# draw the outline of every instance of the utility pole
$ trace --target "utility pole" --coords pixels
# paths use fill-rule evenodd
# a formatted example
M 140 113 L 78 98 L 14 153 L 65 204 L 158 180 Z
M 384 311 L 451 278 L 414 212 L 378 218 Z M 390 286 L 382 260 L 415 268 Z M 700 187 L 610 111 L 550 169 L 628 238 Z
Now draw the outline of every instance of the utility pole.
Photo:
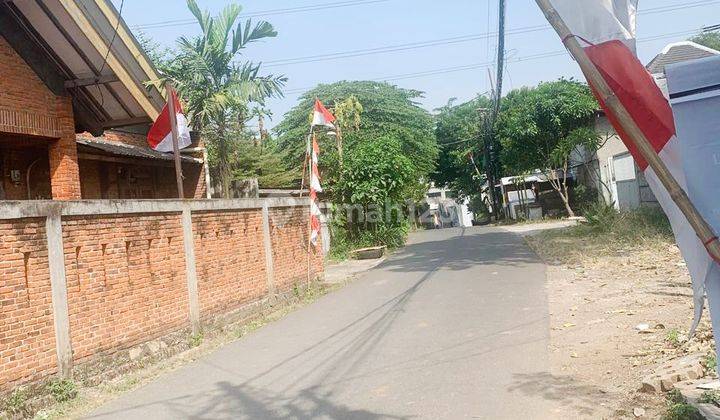
M 481 123 L 484 127 L 483 134 L 485 155 L 485 169 L 489 190 L 490 198 L 492 202 L 493 212 L 497 221 L 499 214 L 499 201 L 495 195 L 496 173 L 495 162 L 497 159 L 497 152 L 494 148 L 496 134 L 494 128 L 499 114 L 501 101 L 504 71 L 505 51 L 505 26 L 506 4 L 506 0 L 499 0 L 498 25 L 497 71 L 496 82 L 493 88 L 493 107 L 490 115 L 481 116 Z

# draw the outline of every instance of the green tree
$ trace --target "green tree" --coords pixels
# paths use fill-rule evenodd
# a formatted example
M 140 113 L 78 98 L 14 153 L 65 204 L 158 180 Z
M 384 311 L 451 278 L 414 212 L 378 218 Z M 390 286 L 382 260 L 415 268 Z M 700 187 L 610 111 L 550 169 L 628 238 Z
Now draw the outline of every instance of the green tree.
M 437 110 L 435 132 L 435 136 L 440 151 L 437 168 L 431 177 L 437 185 L 448 186 L 461 197 L 471 197 L 480 193 L 481 187 L 485 180 L 484 173 L 483 148 L 481 132 L 481 109 L 489 109 L 491 105 L 490 99 L 481 95 L 475 99 L 455 106 L 455 99 L 449 100 L 447 104 Z M 469 157 L 470 153 L 474 156 L 476 165 L 475 167 Z
M 569 216 L 575 216 L 569 204 L 568 177 L 571 154 L 580 147 L 596 150 L 601 137 L 591 127 L 592 116 L 599 107 L 588 86 L 577 81 L 561 79 L 553 82 L 542 83 L 535 88 L 524 88 L 510 92 L 503 102 L 497 125 L 498 133 L 502 147 L 501 158 L 504 168 L 508 174 L 516 174 L 542 170 L 562 200 Z
M 720 51 L 720 32 L 705 32 L 690 38 L 690 42 L 691 41 L 715 50 Z
M 249 129 L 245 121 L 238 118 L 230 118 L 224 132 L 228 139 L 225 143 L 228 164 L 231 169 L 230 179 L 235 180 L 240 180 L 256 178 L 261 188 L 286 188 L 295 186 L 300 178 L 300 171 L 288 169 L 285 160 L 285 154 L 277 145 L 276 140 L 266 136 L 262 142 L 258 140 L 259 132 Z M 206 138 L 208 142 L 209 161 L 219 161 L 218 145 L 222 143 L 218 139 L 219 131 L 214 129 L 214 123 L 211 123 L 206 130 Z M 213 177 L 218 176 L 218 167 L 211 167 L 211 173 Z
M 415 102 L 423 95 L 419 91 L 400 88 L 386 83 L 367 81 L 344 81 L 326 85 L 321 85 L 303 95 L 296 106 L 286 114 L 282 122 L 275 128 L 281 148 L 288 151 L 289 163 L 294 167 L 302 167 L 305 150 L 305 140 L 309 131 L 309 114 L 312 110 L 314 99 L 318 98 L 333 111 L 340 104 L 354 96 L 362 108 L 359 127 L 355 127 L 354 115 L 347 120 L 348 129 L 343 133 L 343 148 L 346 155 L 353 153 L 353 149 L 363 142 L 383 137 L 396 139 L 400 145 L 403 155 L 409 158 L 412 164 L 414 182 L 419 183 L 428 180 L 428 176 L 434 169 L 438 153 L 437 146 L 433 133 L 433 123 L 432 116 Z M 326 184 L 333 185 L 341 176 L 336 140 L 322 134 L 319 138 L 322 153 L 321 166 Z M 352 106 L 355 110 L 353 114 L 357 114 L 357 106 Z
M 190 38 L 183 36 L 178 39 L 178 50 L 174 52 L 175 56 L 161 63 L 159 68 L 164 78 L 172 81 L 188 105 L 187 110 L 193 129 L 206 135 L 208 126 L 213 128 L 212 138 L 215 142 L 217 172 L 221 182 L 224 196 L 228 196 L 233 171 L 230 156 L 232 149 L 228 129 L 232 118 L 244 123 L 251 102 L 262 104 L 268 97 L 279 96 L 286 81 L 284 76 L 260 76 L 260 64 L 241 60 L 242 50 L 252 43 L 263 39 L 275 37 L 277 33 L 269 22 L 262 21 L 253 25 L 252 20 L 242 21 L 239 17 L 242 7 L 234 3 L 227 6 L 214 18 L 206 11 L 201 11 L 195 0 L 187 0 L 188 8 L 196 19 L 202 31 L 201 35 Z
M 407 233 L 407 221 L 402 217 L 404 201 L 407 197 L 408 185 L 412 185 L 415 169 L 411 160 L 403 153 L 401 141 L 392 137 L 369 138 L 357 145 L 347 157 L 342 178 L 338 181 L 334 189 L 336 202 L 344 204 L 343 208 L 350 211 L 338 215 L 346 227 L 350 238 L 363 245 L 378 245 L 399 246 L 403 244 Z

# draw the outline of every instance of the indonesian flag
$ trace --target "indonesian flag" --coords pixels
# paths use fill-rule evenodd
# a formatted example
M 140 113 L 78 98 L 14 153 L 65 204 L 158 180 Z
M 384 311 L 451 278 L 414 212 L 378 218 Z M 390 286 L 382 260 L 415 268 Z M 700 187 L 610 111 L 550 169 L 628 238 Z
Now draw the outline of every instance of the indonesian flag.
M 174 152 L 169 107 L 167 103 L 148 133 L 147 139 L 150 147 L 155 150 L 161 152 Z M 191 145 L 191 138 L 187 120 L 183 113 L 182 106 L 175 91 L 171 89 L 170 93 L 175 106 L 178 135 L 179 150 L 185 148 Z
M 639 61 L 634 52 L 637 0 L 550 0 L 572 33 L 584 47 L 588 56 L 683 189 L 687 190 L 686 174 L 682 162 L 680 150 L 680 141 L 677 137 L 672 110 L 667 99 L 653 78 Z M 698 237 L 653 170 L 642 157 L 609 108 L 600 101 L 608 118 L 634 158 L 670 221 L 677 243 L 686 262 L 692 279 L 695 305 L 695 315 L 691 333 L 696 329 L 702 314 L 706 284 L 712 284 L 708 294 L 714 330 L 720 331 L 720 271 L 713 268 L 715 263 Z
M 313 117 L 311 127 L 320 126 L 324 126 L 333 129 L 335 128 L 333 123 L 336 119 L 334 115 L 327 110 L 319 99 L 316 99 L 314 106 Z
M 321 228 L 320 218 L 321 214 L 320 207 L 319 209 L 317 194 L 323 191 L 320 182 L 320 177 L 318 168 L 319 158 L 319 146 L 315 135 L 313 134 L 310 154 L 311 162 L 310 191 L 310 198 L 311 202 L 310 207 L 310 226 L 311 224 L 310 240 L 313 245 L 317 246 L 317 240 L 319 236 Z

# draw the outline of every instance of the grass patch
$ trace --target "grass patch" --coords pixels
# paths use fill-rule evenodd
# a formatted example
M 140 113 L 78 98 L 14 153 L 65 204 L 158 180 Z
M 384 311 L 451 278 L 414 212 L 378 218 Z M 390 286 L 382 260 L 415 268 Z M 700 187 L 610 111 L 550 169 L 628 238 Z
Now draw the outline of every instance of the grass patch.
M 31 415 L 31 408 L 29 404 L 30 395 L 26 387 L 19 387 L 12 392 L 3 402 L 2 406 L 2 410 L 14 417 L 27 417 Z
M 61 403 L 69 401 L 75 398 L 78 394 L 77 386 L 72 380 L 66 379 L 60 379 L 52 381 L 48 384 L 48 389 L 50 393 L 54 398 L 56 402 Z
M 189 343 L 190 347 L 197 347 L 201 345 L 203 343 L 204 337 L 203 333 L 196 333 L 198 334 L 194 334 L 190 335 L 189 339 Z
M 714 372 L 718 371 L 717 370 L 717 360 L 715 355 L 711 354 L 706 356 L 704 362 L 705 367 L 707 371 Z
M 703 393 L 698 400 L 699 403 L 708 404 L 720 405 L 720 391 L 716 390 L 708 390 Z
M 703 420 L 704 418 L 699 411 L 699 410 L 686 402 L 681 393 L 677 390 L 673 390 L 666 394 L 666 401 L 667 407 L 665 412 L 661 418 L 663 420 Z
M 588 222 L 580 225 L 558 230 L 545 231 L 526 238 L 531 247 L 547 260 L 553 260 L 564 263 L 575 263 L 581 261 L 589 255 L 597 256 L 616 255 L 629 252 L 636 249 L 659 249 L 674 244 L 674 238 L 668 220 L 660 208 L 644 207 L 638 210 L 618 212 L 612 207 L 599 205 L 594 210 L 585 212 Z
M 679 330 L 675 329 L 670 329 L 667 333 L 665 339 L 666 341 L 674 347 L 679 347 L 681 343 L 680 342 L 680 334 Z

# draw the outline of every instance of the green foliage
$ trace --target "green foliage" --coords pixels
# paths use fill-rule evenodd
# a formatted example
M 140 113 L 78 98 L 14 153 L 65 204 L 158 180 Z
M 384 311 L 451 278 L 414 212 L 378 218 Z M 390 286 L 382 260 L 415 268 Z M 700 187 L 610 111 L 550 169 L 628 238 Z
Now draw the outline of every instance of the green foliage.
M 704 418 L 697 408 L 693 407 L 693 406 L 683 402 L 669 406 L 666 411 L 661 418 L 663 420 L 704 420 Z
M 709 390 L 702 393 L 698 400 L 699 403 L 708 404 L 720 405 L 720 391 L 716 390 Z
M 594 229 L 599 230 L 611 230 L 617 221 L 620 215 L 618 211 L 615 208 L 613 204 L 608 205 L 608 204 L 596 201 L 583 208 L 583 214 L 586 219 L 588 225 Z
M 717 360 L 715 354 L 711 354 L 706 356 L 704 363 L 706 370 L 710 372 L 716 372 L 717 370 Z
M 675 329 L 671 329 L 667 332 L 665 340 L 674 347 L 679 347 L 681 343 L 680 342 L 680 334 L 679 330 Z
M 480 96 L 473 100 L 456 106 L 452 98 L 447 105 L 437 110 L 435 132 L 435 136 L 440 151 L 438 161 L 437 169 L 431 177 L 437 185 L 446 185 L 456 192 L 460 198 L 468 197 L 474 194 L 478 194 L 485 177 L 478 175 L 478 171 L 484 175 L 484 149 L 480 129 L 481 125 L 479 108 L 491 108 L 491 102 L 489 98 Z M 474 156 L 477 169 L 473 165 L 469 157 L 470 152 Z
M 417 105 L 415 100 L 421 96 L 421 92 L 399 88 L 390 84 L 367 81 L 343 82 L 321 85 L 302 96 L 297 106 L 290 111 L 276 129 L 279 147 L 288 152 L 287 159 L 292 168 L 301 168 L 310 121 L 310 114 L 315 98 L 319 98 L 336 116 L 342 132 L 342 161 L 339 154 L 340 144 L 335 137 L 317 132 L 321 152 L 320 169 L 326 194 L 340 210 L 335 213 L 332 228 L 333 246 L 330 253 L 333 259 L 344 259 L 350 250 L 368 246 L 385 245 L 392 248 L 403 245 L 410 227 L 405 215 L 407 199 L 419 201 L 427 188 L 426 182 L 434 167 L 438 152 L 432 130 L 433 122 L 430 114 Z
M 335 186 L 334 193 L 339 202 L 346 204 L 359 204 L 365 206 L 374 204 L 383 205 L 388 202 L 401 202 L 406 196 L 406 188 L 413 181 L 414 169 L 411 159 L 403 154 L 402 146 L 397 139 L 390 137 L 381 137 L 368 139 L 354 148 L 348 155 L 345 165 L 343 176 Z
M 188 342 L 191 348 L 192 347 L 197 347 L 201 345 L 204 339 L 204 337 L 203 333 L 198 333 L 196 334 L 192 334 L 189 338 Z
M 593 148 L 599 141 L 599 137 L 589 125 L 598 105 L 587 85 L 571 80 L 560 79 L 554 82 L 541 83 L 537 88 L 522 88 L 509 93 L 503 103 L 498 122 L 498 133 L 502 146 L 502 162 L 508 174 L 560 168 L 567 160 L 570 154 L 577 146 L 584 145 Z
M 691 41 L 707 47 L 715 50 L 720 51 L 720 32 L 707 32 L 705 33 L 699 34 L 689 39 Z
M 25 387 L 18 387 L 5 399 L 2 406 L 3 410 L 13 416 L 20 417 L 28 417 L 32 414 L 29 402 L 30 395 Z
M 284 76 L 260 75 L 260 64 L 241 60 L 243 50 L 251 44 L 264 39 L 275 37 L 277 33 L 269 22 L 262 21 L 253 25 L 251 20 L 244 21 L 240 19 L 241 6 L 229 3 L 216 17 L 200 9 L 195 0 L 187 0 L 188 7 L 201 29 L 201 34 L 190 38 L 183 36 L 178 38 L 176 50 L 162 52 L 148 37 L 143 43 L 162 75 L 162 80 L 150 82 L 158 84 L 168 80 L 172 81 L 186 104 L 185 110 L 193 128 L 216 143 L 214 159 L 210 162 L 223 187 L 223 194 L 227 197 L 233 170 L 230 156 L 234 150 L 228 128 L 235 119 L 245 123 L 251 102 L 262 104 L 267 98 L 281 96 L 286 80 Z
M 342 210 L 334 216 L 338 224 L 335 230 L 337 235 L 340 225 L 345 229 L 340 235 L 340 243 L 355 247 L 383 245 L 393 248 L 403 245 L 408 232 L 408 223 L 404 215 L 404 200 L 412 193 L 407 189 L 414 185 L 414 168 L 410 159 L 403 154 L 400 141 L 391 137 L 379 137 L 357 145 L 347 156 L 342 176 L 333 189 L 335 200 Z
M 268 97 L 280 95 L 286 79 L 284 76 L 259 76 L 260 65 L 247 61 L 243 62 L 239 60 L 242 50 L 252 43 L 278 35 L 270 23 L 263 21 L 253 25 L 251 20 L 243 21 L 239 19 L 242 8 L 236 4 L 228 4 L 216 17 L 211 17 L 207 11 L 201 11 L 195 0 L 187 0 L 188 7 L 196 19 L 202 31 L 201 35 L 190 38 L 182 36 L 177 40 L 178 48 L 172 60 L 162 63 L 160 69 L 165 77 L 175 82 L 176 87 L 188 104 L 188 112 L 194 128 L 198 130 L 214 121 L 222 120 L 229 108 L 244 106 L 249 102 L 262 102 Z
M 219 145 L 224 144 L 228 168 L 230 169 L 231 180 L 239 180 L 257 178 L 260 188 L 286 188 L 295 186 L 301 176 L 300 171 L 288 169 L 285 158 L 285 152 L 279 148 L 275 140 L 271 139 L 260 140 L 251 132 L 238 123 L 234 123 L 225 131 L 229 141 L 222 143 L 217 137 L 219 132 L 208 129 L 205 137 L 208 141 L 208 157 L 210 162 L 215 163 L 220 160 Z M 218 165 L 212 165 L 210 173 L 214 176 L 218 176 Z
M 575 216 L 569 204 L 569 193 L 566 180 L 569 169 L 572 152 L 580 147 L 590 150 L 597 150 L 600 144 L 600 136 L 591 126 L 592 117 L 599 106 L 587 85 L 571 80 L 561 79 L 553 82 L 542 83 L 535 88 L 523 88 L 510 92 L 503 102 L 497 125 L 497 130 L 501 145 L 501 160 L 508 175 L 541 170 L 547 174 L 550 182 L 565 204 L 568 215 Z M 555 177 L 556 171 L 560 172 L 560 176 Z
M 673 241 L 673 234 L 667 217 L 660 208 L 646 206 L 630 211 L 618 211 L 611 205 L 597 202 L 585 208 L 583 212 L 588 224 L 580 226 L 576 229 L 578 234 L 604 235 L 606 241 L 617 241 L 629 243 L 635 243 L 645 241 L 655 241 L 659 239 L 667 241 Z
M 72 380 L 66 379 L 57 379 L 49 382 L 47 386 L 50 393 L 58 403 L 62 403 L 73 399 L 77 396 L 78 392 L 76 385 Z
M 309 128 L 309 117 L 315 98 L 319 98 L 333 112 L 339 105 L 347 102 L 349 98 L 354 97 L 362 108 L 360 125 L 355 129 L 355 116 L 358 110 L 356 105 L 352 106 L 348 117 L 344 117 L 346 105 L 341 105 L 341 114 L 346 120 L 343 125 L 354 128 L 344 132 L 343 143 L 344 152 L 350 156 L 356 146 L 381 137 L 393 138 L 399 141 L 403 155 L 409 158 L 413 168 L 414 180 L 425 178 L 433 171 L 437 156 L 437 147 L 432 131 L 432 117 L 414 101 L 423 95 L 419 91 L 404 89 L 386 83 L 367 81 L 344 81 L 326 85 L 320 85 L 301 96 L 298 105 L 288 112 L 282 121 L 275 129 L 280 147 L 288 152 L 289 164 L 301 168 L 305 151 L 305 141 Z M 340 168 L 335 139 L 321 134 L 319 140 L 322 155 L 321 160 L 321 169 L 325 185 L 333 185 L 340 177 Z
M 676 388 L 666 394 L 666 405 L 667 407 L 665 412 L 660 419 L 665 420 L 700 420 L 704 419 L 698 409 L 688 404 L 687 403 L 681 393 Z

